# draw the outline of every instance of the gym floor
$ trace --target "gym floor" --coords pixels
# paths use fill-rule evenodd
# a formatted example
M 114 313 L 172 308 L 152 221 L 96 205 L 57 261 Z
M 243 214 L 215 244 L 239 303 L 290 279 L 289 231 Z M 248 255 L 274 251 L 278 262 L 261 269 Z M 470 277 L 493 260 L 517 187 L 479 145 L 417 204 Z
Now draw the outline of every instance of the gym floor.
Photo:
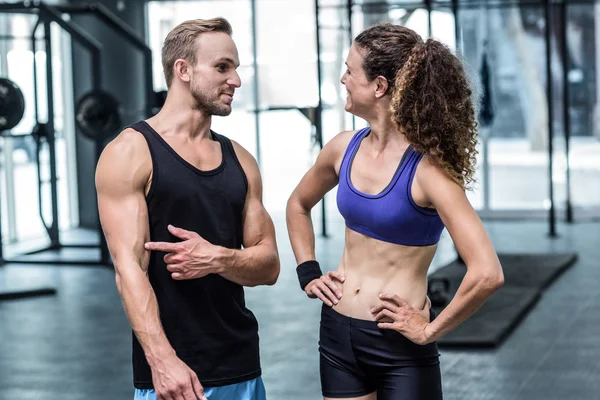
M 596 399 L 600 390 L 600 343 L 597 339 L 600 328 L 600 316 L 597 305 L 600 301 L 600 245 L 600 223 L 558 224 L 559 238 L 548 239 L 546 222 L 494 222 L 485 224 L 498 252 L 579 252 L 579 261 L 548 288 L 538 303 L 499 349 L 482 351 L 440 350 L 445 399 L 491 400 L 496 399 Z M 0 289 L 15 289 L 37 286 L 53 286 L 59 291 L 56 296 L 0 302 L 0 400 L 59 399 L 65 400 L 132 399 L 131 366 L 131 333 L 114 282 L 112 269 L 97 267 L 8 265 L 0 269 Z M 320 303 L 305 297 L 298 288 L 294 270 L 295 265 L 285 228 L 283 215 L 274 215 L 283 270 L 276 286 L 247 289 L 247 304 L 259 320 L 263 374 L 269 400 L 309 400 L 320 399 L 317 342 Z M 342 221 L 336 220 L 330 224 L 332 235 L 327 239 L 318 238 L 318 256 L 325 268 L 335 269 L 342 249 Z M 445 233 L 434 261 L 434 269 L 453 259 L 452 243 Z

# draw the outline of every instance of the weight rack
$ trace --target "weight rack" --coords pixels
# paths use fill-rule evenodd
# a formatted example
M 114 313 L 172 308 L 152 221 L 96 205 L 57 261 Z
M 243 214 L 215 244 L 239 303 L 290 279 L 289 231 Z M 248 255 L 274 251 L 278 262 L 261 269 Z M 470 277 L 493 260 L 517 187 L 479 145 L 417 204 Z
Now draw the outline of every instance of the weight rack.
M 38 15 L 38 19 L 32 31 L 31 38 L 34 53 L 36 49 L 36 33 L 40 25 L 43 25 L 46 54 L 46 76 L 52 77 L 52 64 L 50 23 L 54 22 L 85 48 L 91 56 L 92 72 L 92 91 L 101 91 L 102 85 L 101 70 L 100 72 L 102 47 L 100 43 L 71 21 L 63 20 L 63 14 L 90 14 L 97 18 L 143 53 L 144 60 L 145 78 L 144 83 L 146 94 L 145 114 L 149 116 L 153 114 L 153 109 L 156 105 L 156 95 L 153 90 L 152 79 L 152 51 L 134 31 L 104 6 L 95 3 L 72 6 L 52 6 L 39 2 L 23 2 L 0 4 L 0 13 L 17 13 Z M 47 87 L 48 109 L 48 121 L 40 125 L 38 117 L 37 78 L 37 64 L 34 58 L 34 91 L 35 115 L 37 123 L 32 134 L 36 140 L 38 151 L 42 140 L 48 144 L 49 160 L 52 220 L 49 225 L 43 218 L 41 197 L 39 203 L 39 213 L 51 243 L 44 247 L 9 259 L 4 258 L 1 231 L 0 235 L 0 265 L 8 263 L 108 266 L 113 266 L 99 219 L 97 223 L 99 243 L 85 244 L 68 244 L 61 242 L 58 221 L 58 197 L 54 119 L 54 105 L 52 80 L 48 78 Z M 32 258 L 26 256 L 64 249 L 65 248 L 100 248 L 100 258 L 96 260 L 53 257 L 49 259 Z M 97 161 L 104 146 L 105 137 L 99 135 L 94 140 Z M 40 185 L 39 196 L 41 196 L 40 164 L 38 159 L 38 180 Z

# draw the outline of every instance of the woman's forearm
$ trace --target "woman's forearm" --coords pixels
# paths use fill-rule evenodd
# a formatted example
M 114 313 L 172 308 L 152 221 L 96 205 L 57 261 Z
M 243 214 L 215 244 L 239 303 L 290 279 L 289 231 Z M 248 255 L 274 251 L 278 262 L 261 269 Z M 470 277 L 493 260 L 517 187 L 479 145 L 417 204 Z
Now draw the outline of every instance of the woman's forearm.
M 502 275 L 476 273 L 468 270 L 455 295 L 451 301 L 446 307 L 426 328 L 426 334 L 431 342 L 436 340 L 455 328 L 476 312 L 494 292 L 500 288 L 503 283 L 503 279 Z
M 306 210 L 297 202 L 292 197 L 287 205 L 286 214 L 287 228 L 291 244 L 297 263 L 299 264 L 305 261 L 316 259 L 315 250 L 315 235 L 311 217 L 310 210 Z

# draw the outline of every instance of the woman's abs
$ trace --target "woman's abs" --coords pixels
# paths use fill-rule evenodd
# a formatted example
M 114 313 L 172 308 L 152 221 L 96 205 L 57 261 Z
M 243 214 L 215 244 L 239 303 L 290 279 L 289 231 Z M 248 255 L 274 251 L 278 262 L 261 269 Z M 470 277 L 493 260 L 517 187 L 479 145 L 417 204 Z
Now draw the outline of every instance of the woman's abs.
M 402 246 L 378 241 L 347 229 L 345 248 L 338 270 L 345 278 L 342 288 L 342 296 L 333 308 L 339 313 L 357 319 L 374 320 L 370 310 L 381 302 L 378 296 L 382 293 L 388 293 L 397 295 L 415 308 L 422 309 L 425 304 L 427 288 L 427 272 L 437 246 L 417 247 Z

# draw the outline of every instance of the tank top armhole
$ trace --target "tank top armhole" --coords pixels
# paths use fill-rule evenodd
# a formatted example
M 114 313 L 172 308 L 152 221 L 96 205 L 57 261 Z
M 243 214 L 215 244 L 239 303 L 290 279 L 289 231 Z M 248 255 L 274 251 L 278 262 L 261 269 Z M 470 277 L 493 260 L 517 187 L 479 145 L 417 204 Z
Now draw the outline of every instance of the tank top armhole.
M 247 195 L 249 189 L 249 185 L 246 173 L 241 164 L 230 139 L 222 135 L 215 133 L 217 132 L 212 132 L 215 137 L 222 143 L 224 144 L 223 148 L 226 148 L 229 155 L 233 160 L 239 169 L 242 175 L 245 184 L 246 194 Z
M 412 187 L 417 168 L 423 157 L 424 156 L 414 151 L 413 152 L 413 157 L 411 161 L 410 169 L 410 173 L 407 184 L 406 192 L 409 202 L 415 210 L 425 215 L 430 216 L 438 216 L 437 210 L 433 208 L 425 208 L 418 205 L 414 200 L 412 196 Z
M 146 131 L 145 125 L 141 122 L 130 125 L 129 127 L 137 132 L 142 135 L 145 140 L 148 147 L 151 158 L 151 174 L 150 187 L 147 194 L 145 196 L 146 202 L 149 202 L 152 198 L 156 184 L 156 180 L 158 176 L 158 162 L 156 162 L 156 152 L 152 144 L 152 136 L 151 132 Z

